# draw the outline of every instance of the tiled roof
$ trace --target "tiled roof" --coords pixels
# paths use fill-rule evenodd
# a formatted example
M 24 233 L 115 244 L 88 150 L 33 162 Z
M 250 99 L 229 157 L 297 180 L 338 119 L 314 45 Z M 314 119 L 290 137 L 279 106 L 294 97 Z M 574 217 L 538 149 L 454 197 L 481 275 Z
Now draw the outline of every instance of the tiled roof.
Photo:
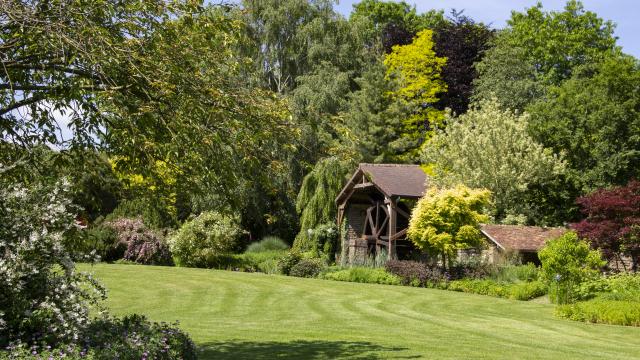
M 504 249 L 509 249 L 521 251 L 538 251 L 544 246 L 545 241 L 559 237 L 569 230 L 561 227 L 553 227 L 549 228 L 532 226 L 510 225 L 500 225 L 488 224 L 480 226 L 482 233 L 499 246 Z
M 421 197 L 424 193 L 426 189 L 426 184 L 427 178 L 425 172 L 417 165 L 391 164 L 368 164 L 364 163 L 359 165 L 359 168 L 371 177 L 371 181 L 375 184 L 388 196 Z

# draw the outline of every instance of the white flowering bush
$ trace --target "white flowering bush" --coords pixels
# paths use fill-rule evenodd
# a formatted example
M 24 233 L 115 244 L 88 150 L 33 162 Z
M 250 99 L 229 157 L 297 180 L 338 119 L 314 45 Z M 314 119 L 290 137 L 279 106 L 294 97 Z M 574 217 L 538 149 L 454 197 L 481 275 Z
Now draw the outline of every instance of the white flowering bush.
M 65 245 L 76 230 L 68 183 L 63 181 L 53 186 L 39 185 L 27 188 L 0 180 L 0 346 L 5 347 L 11 344 L 43 342 L 50 344 L 76 340 L 90 322 L 89 308 L 105 297 L 104 289 L 90 275 L 78 272 Z

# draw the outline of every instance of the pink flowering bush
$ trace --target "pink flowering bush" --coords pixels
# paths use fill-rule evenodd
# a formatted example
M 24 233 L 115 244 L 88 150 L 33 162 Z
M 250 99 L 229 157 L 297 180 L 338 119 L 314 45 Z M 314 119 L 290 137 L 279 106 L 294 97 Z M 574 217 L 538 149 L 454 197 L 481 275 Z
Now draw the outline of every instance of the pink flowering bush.
M 123 259 L 143 264 L 152 265 L 173 265 L 171 253 L 160 234 L 146 227 L 141 219 L 136 219 L 122 218 L 107 223 L 107 225 L 115 230 L 117 234 L 117 241 L 116 248 L 121 248 L 124 250 Z

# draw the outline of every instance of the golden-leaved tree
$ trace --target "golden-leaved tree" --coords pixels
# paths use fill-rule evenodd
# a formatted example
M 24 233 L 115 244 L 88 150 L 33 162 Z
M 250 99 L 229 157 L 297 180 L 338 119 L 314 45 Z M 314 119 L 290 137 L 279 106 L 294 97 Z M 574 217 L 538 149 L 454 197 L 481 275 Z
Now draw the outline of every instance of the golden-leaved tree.
M 402 139 L 407 150 L 406 155 L 407 161 L 415 158 L 418 150 L 425 140 L 429 138 L 435 129 L 443 124 L 444 112 L 435 108 L 434 104 L 439 100 L 438 95 L 446 90 L 446 85 L 441 77 L 441 72 L 446 62 L 446 58 L 436 56 L 431 30 L 423 30 L 418 33 L 411 44 L 394 46 L 391 53 L 385 56 L 384 63 L 387 68 L 386 77 L 396 82 L 396 89 L 390 95 L 394 98 L 406 104 L 411 110 L 411 114 L 404 121 L 402 132 Z
M 432 188 L 420 199 L 412 212 L 407 233 L 408 237 L 419 249 L 435 255 L 441 255 L 443 266 L 446 266 L 448 260 L 450 261 L 456 250 L 472 247 L 480 243 L 482 236 L 479 229 L 480 224 L 489 220 L 485 210 L 491 203 L 491 191 L 484 189 L 472 189 L 463 185 L 459 185 L 454 188 L 446 189 Z

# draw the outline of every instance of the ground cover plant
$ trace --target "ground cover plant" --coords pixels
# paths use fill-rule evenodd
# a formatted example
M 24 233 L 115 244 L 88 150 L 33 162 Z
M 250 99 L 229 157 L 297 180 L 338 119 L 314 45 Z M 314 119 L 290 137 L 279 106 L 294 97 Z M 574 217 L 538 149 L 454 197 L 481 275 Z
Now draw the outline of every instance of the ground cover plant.
M 600 359 L 634 359 L 640 354 L 640 328 L 592 325 L 554 317 L 554 305 L 534 302 L 525 302 L 432 289 L 343 282 L 212 270 L 131 265 L 99 264 L 93 267 L 83 265 L 81 270 L 89 270 L 104 283 L 109 292 L 108 308 L 115 314 L 140 313 L 155 321 L 180 321 L 180 327 L 191 335 L 198 347 L 198 354 L 201 359 L 276 358 L 290 359 L 361 358 L 428 358 L 451 359 L 470 357 L 500 359 L 584 359 L 596 356 Z
M 640 275 L 636 273 L 621 273 L 602 277 L 583 283 L 576 291 L 580 296 L 580 300 L 572 304 L 559 305 L 556 312 L 558 316 L 579 321 L 617 325 L 640 326 Z

